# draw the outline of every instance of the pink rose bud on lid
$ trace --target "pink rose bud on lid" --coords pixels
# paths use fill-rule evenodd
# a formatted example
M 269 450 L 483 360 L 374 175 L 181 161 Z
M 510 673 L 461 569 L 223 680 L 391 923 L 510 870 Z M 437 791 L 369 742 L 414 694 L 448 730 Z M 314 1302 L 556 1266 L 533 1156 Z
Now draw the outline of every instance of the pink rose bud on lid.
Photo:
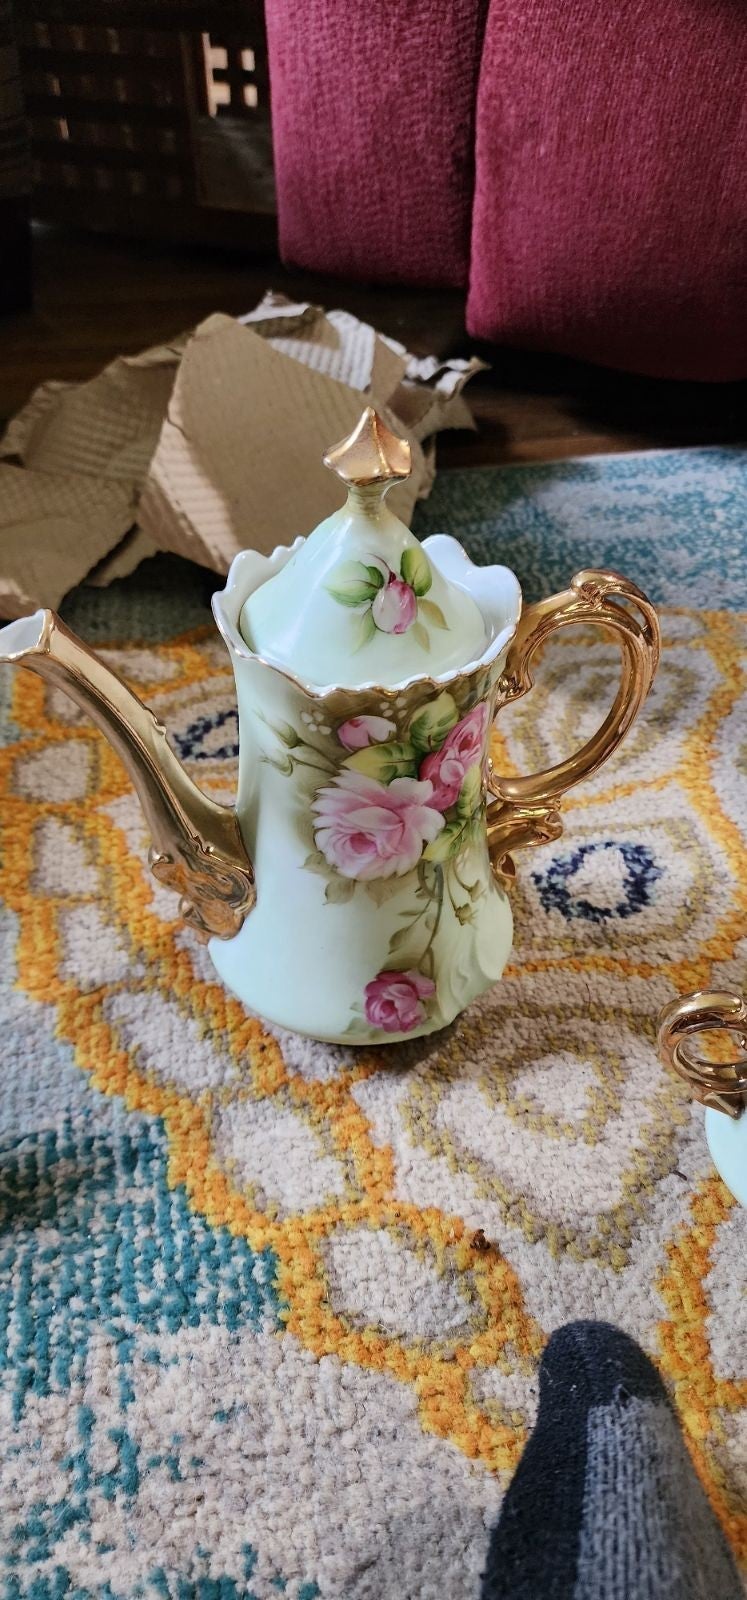
M 405 632 L 417 619 L 417 601 L 414 591 L 408 584 L 397 578 L 391 572 L 387 581 L 378 591 L 372 603 L 372 615 L 375 626 L 386 633 L 400 634 Z

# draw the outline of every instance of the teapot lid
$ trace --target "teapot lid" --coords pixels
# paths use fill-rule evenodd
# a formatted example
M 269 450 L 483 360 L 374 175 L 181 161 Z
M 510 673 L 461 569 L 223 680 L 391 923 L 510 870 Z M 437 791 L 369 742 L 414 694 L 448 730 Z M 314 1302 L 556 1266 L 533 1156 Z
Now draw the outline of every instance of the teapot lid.
M 411 473 L 410 443 L 396 437 L 369 406 L 351 434 L 325 452 L 323 461 L 347 487 L 347 502 L 300 542 L 282 568 L 252 591 L 240 611 L 240 633 L 251 650 L 317 687 L 333 684 L 351 688 L 370 683 L 391 688 L 419 675 L 438 676 L 481 656 L 490 636 L 479 606 L 468 592 L 439 571 L 411 531 L 384 503 L 388 490 Z

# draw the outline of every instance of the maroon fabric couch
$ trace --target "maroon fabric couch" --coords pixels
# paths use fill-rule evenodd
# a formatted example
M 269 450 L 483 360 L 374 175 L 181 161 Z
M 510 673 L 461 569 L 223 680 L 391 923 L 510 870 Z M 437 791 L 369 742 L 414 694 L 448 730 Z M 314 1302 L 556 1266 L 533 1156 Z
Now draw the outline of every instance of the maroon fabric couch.
M 474 173 L 474 120 L 487 0 L 451 0 L 447 7 L 425 0 L 271 0 L 266 9 L 281 253 L 286 262 L 366 280 L 461 286 L 467 282 Z
M 468 332 L 504 344 L 557 351 L 656 376 L 718 380 L 747 377 L 747 5 L 744 0 L 513 0 L 406 0 L 273 0 L 267 10 L 281 251 L 286 262 L 366 280 L 466 287 Z

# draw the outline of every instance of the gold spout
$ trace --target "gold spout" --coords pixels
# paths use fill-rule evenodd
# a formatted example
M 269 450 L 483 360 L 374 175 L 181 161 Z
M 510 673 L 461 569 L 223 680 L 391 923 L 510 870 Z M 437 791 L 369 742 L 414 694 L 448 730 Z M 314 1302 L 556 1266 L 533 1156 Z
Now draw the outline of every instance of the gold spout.
M 152 835 L 149 863 L 156 879 L 181 894 L 180 913 L 203 940 L 213 935 L 228 940 L 239 931 L 256 898 L 253 867 L 243 842 L 235 810 L 210 799 L 192 782 L 167 742 L 165 730 L 154 714 L 128 689 L 124 682 L 69 630 L 54 612 L 45 609 L 0 629 L 0 660 L 27 668 L 55 684 L 76 701 L 102 731 L 126 767 L 137 792 Z

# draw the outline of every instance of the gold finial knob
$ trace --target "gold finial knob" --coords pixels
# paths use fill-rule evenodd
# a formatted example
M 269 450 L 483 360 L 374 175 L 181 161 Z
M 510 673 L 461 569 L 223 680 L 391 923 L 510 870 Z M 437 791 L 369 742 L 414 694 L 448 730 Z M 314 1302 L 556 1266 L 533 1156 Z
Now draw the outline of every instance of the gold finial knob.
M 364 411 L 356 427 L 349 435 L 326 451 L 322 460 L 349 488 L 379 485 L 385 486 L 408 477 L 411 470 L 411 449 L 408 441 L 399 438 L 389 430 L 373 408 L 369 406 Z

